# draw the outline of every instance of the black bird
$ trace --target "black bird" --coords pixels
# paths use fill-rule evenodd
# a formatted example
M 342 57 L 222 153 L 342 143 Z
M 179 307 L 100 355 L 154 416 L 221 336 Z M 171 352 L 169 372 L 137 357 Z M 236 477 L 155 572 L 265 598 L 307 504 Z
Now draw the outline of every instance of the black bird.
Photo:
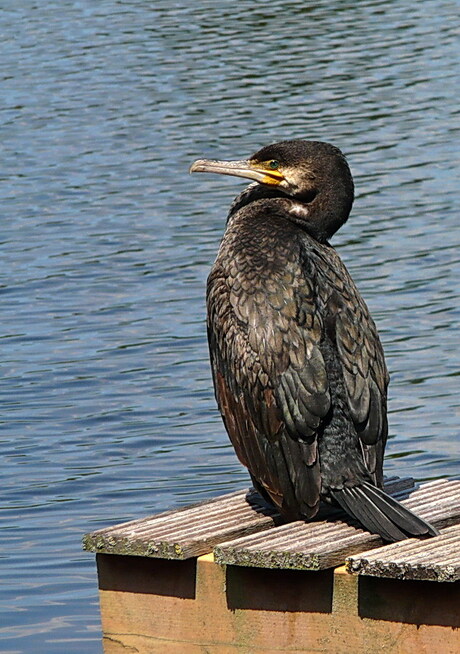
M 415 535 L 437 535 L 437 530 L 383 492 L 383 457 L 387 434 L 387 387 L 389 379 L 377 330 L 366 305 L 329 239 L 347 221 L 354 198 L 354 185 L 347 161 L 339 149 L 327 143 L 292 139 L 264 147 L 246 161 L 197 160 L 189 172 L 211 172 L 255 179 L 234 201 L 229 212 L 226 231 L 207 283 L 207 318 L 209 346 L 215 393 L 224 424 L 240 461 L 249 469 L 255 487 L 287 520 L 310 519 L 317 514 L 321 500 L 338 504 L 368 530 L 391 542 Z

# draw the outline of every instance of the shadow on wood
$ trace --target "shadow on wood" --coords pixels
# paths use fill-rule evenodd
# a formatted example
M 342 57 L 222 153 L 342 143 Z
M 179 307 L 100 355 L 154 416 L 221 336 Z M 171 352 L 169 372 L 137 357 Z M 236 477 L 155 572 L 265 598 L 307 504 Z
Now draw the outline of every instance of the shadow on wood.
M 361 577 L 359 581 L 358 594 L 358 611 L 359 617 L 418 625 L 430 625 L 447 626 L 455 628 L 460 627 L 460 582 L 448 583 L 440 583 L 428 581 L 407 581 L 369 577 Z
M 118 591 L 142 594 L 149 594 L 186 599 L 196 599 L 196 559 L 189 559 L 184 561 L 153 559 L 131 556 L 118 556 L 97 554 L 97 564 L 100 590 L 109 591 Z
M 268 570 L 235 566 L 227 566 L 226 573 L 226 587 L 227 607 L 231 610 L 241 609 L 252 610 L 291 612 L 329 613 L 332 609 L 333 587 L 333 569 L 318 572 L 283 570 Z

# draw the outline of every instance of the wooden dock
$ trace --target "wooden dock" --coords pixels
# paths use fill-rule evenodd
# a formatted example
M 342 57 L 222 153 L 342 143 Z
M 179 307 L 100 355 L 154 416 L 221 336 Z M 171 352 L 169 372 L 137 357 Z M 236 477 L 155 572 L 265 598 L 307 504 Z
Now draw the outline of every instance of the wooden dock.
M 315 521 L 283 524 L 278 514 L 264 507 L 256 493 L 247 490 L 226 495 L 200 504 L 99 530 L 84 536 L 84 548 L 97 553 L 101 613 L 105 654 L 137 653 L 142 654 L 276 654 L 283 652 L 339 654 L 412 654 L 460 654 L 460 480 L 437 480 L 415 488 L 412 479 L 386 479 L 385 490 L 439 528 L 441 535 L 427 540 L 411 539 L 386 546 L 379 537 L 365 532 L 338 510 L 328 510 Z

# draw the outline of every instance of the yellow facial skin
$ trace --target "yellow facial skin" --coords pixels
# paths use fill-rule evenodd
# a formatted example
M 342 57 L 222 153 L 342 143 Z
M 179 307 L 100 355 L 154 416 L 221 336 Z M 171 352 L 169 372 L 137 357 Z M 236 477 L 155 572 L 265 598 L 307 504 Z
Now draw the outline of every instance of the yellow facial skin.
M 262 162 L 250 162 L 258 172 L 265 175 L 261 181 L 263 184 L 274 185 L 278 186 L 286 179 L 279 170 L 279 162 L 273 160 Z

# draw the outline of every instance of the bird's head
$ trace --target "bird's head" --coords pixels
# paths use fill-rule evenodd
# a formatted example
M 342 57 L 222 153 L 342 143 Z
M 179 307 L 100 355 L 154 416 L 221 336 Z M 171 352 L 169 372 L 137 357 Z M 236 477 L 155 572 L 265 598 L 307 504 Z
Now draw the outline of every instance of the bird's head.
M 316 141 L 293 140 L 276 143 L 262 148 L 247 160 L 223 161 L 200 159 L 191 164 L 190 172 L 210 172 L 247 178 L 255 181 L 267 189 L 269 197 L 273 197 L 273 191 L 277 190 L 281 196 L 290 197 L 305 208 L 306 226 L 315 227 L 322 241 L 328 238 L 348 219 L 354 196 L 354 188 L 351 173 L 345 158 L 339 149 L 330 144 Z M 296 219 L 299 223 L 299 214 L 297 210 Z

